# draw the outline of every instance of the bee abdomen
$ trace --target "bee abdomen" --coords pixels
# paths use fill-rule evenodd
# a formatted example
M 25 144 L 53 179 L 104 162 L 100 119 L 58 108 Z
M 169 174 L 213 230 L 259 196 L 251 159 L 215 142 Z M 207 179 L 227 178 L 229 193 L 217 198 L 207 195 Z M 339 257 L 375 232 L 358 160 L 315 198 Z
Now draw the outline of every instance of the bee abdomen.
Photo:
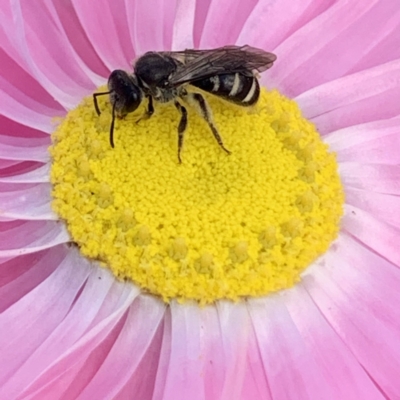
M 256 103 L 259 97 L 260 89 L 257 78 L 252 76 L 248 76 L 238 73 L 232 73 L 230 74 L 216 75 L 211 77 L 191 82 L 192 85 L 210 93 L 223 98 L 229 101 L 242 106 L 250 106 Z

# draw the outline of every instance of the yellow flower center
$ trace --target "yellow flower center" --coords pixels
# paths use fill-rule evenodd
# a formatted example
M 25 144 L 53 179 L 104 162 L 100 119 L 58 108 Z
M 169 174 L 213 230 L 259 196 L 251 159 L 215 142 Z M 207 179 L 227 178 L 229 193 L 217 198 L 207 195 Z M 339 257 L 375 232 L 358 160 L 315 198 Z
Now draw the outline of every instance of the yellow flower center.
M 179 300 L 194 299 L 204 304 L 223 298 L 236 300 L 242 297 L 259 296 L 289 287 L 299 281 L 301 272 L 317 257 L 326 251 L 338 232 L 344 197 L 334 154 L 330 153 L 312 124 L 303 118 L 297 104 L 278 93 L 263 90 L 258 104 L 251 109 L 236 106 L 212 96 L 207 97 L 224 144 L 233 153 L 229 156 L 216 142 L 205 121 L 189 108 L 189 122 L 180 165 L 177 156 L 177 129 L 179 115 L 173 104 L 156 105 L 156 113 L 149 119 L 136 124 L 141 112 L 129 115 L 123 120 L 116 120 L 114 136 L 115 148 L 111 148 L 109 141 L 110 106 L 106 98 L 99 102 L 103 113 L 99 118 L 95 113 L 91 97 L 85 99 L 79 107 L 69 113 L 53 135 L 52 157 L 53 209 L 66 221 L 70 234 L 84 255 L 102 261 L 119 278 L 132 280 L 144 290 L 160 296 L 166 301 L 174 298 Z

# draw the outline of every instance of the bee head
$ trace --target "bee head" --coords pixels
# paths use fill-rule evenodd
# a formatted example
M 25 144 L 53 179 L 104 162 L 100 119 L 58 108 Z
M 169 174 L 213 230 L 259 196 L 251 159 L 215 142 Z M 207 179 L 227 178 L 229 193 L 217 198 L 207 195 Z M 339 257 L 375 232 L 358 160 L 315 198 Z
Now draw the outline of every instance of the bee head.
M 141 90 L 138 85 L 135 75 L 131 75 L 122 70 L 114 70 L 110 75 L 108 81 L 108 86 L 110 94 L 110 101 L 113 106 L 118 116 L 123 116 L 136 110 L 139 106 L 142 100 L 143 95 Z
M 122 70 L 114 70 L 110 75 L 108 81 L 108 92 L 93 93 L 93 97 L 95 109 L 98 115 L 101 113 L 98 105 L 97 98 L 98 96 L 109 95 L 112 108 L 112 118 L 110 128 L 110 143 L 112 147 L 114 147 L 113 136 L 115 119 L 116 115 L 122 117 L 136 110 L 142 101 L 143 93 L 139 86 L 135 75 L 130 75 L 126 72 Z

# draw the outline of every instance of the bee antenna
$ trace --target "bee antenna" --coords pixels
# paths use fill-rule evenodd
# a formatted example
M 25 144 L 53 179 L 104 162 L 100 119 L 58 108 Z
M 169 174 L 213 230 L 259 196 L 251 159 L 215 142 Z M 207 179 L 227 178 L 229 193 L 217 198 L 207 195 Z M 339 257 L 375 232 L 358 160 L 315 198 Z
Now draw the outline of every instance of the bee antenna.
M 95 93 L 93 94 L 94 106 L 97 114 L 99 117 L 101 113 L 98 105 L 97 98 L 98 96 L 110 94 L 112 92 L 110 91 L 106 91 L 108 92 L 103 92 Z
M 114 148 L 114 142 L 113 137 L 114 129 L 115 115 L 116 101 L 114 101 L 112 108 L 112 119 L 110 127 L 110 143 L 112 148 Z

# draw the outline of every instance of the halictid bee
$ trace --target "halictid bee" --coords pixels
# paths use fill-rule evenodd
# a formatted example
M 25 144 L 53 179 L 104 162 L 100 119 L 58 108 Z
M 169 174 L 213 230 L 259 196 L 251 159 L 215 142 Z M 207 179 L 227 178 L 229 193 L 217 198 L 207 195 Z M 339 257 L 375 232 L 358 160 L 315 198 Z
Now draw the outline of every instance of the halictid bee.
M 147 110 L 143 117 L 149 118 L 154 112 L 153 100 L 163 103 L 173 101 L 175 106 L 181 115 L 178 127 L 178 159 L 181 163 L 181 152 L 185 130 L 187 126 L 187 111 L 182 103 L 194 104 L 201 115 L 206 121 L 219 145 L 229 154 L 229 150 L 225 148 L 220 135 L 213 122 L 211 110 L 203 96 L 197 92 L 190 92 L 190 85 L 220 97 L 230 102 L 243 106 L 250 106 L 256 104 L 261 90 L 255 72 L 262 72 L 271 67 L 276 59 L 275 55 L 266 51 L 245 45 L 241 47 L 237 46 L 227 46 L 209 50 L 187 50 L 179 52 L 147 52 L 135 62 L 133 75 L 121 70 L 114 70 L 108 78 L 108 91 L 93 94 L 94 104 L 97 114 L 101 115 L 97 102 L 97 96 L 109 95 L 112 108 L 112 119 L 110 129 L 110 144 L 114 148 L 113 134 L 116 115 L 122 117 L 136 110 L 145 97 L 148 101 Z

